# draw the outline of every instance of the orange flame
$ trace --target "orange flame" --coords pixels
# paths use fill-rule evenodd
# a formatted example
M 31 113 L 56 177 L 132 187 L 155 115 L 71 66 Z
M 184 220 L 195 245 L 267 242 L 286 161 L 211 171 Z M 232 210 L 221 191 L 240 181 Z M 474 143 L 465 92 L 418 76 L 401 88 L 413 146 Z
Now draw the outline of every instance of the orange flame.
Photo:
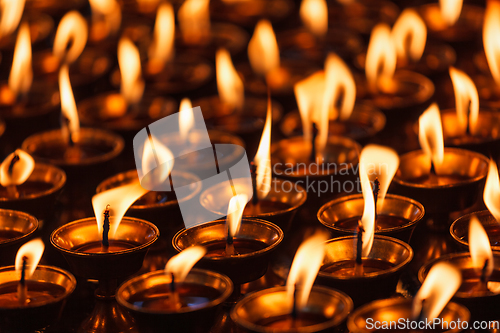
M 414 9 L 405 9 L 400 15 L 393 27 L 392 32 L 392 37 L 397 53 L 399 59 L 405 62 L 409 59 L 414 62 L 417 62 L 421 58 L 425 48 L 427 35 L 427 29 L 424 21 Z
M 280 68 L 280 59 L 278 46 L 274 32 L 271 23 L 266 20 L 260 20 L 255 27 L 254 33 L 248 45 L 248 56 L 252 68 L 254 72 L 260 75 L 265 76 L 272 71 Z
M 235 236 L 239 229 L 241 225 L 241 221 L 243 214 L 244 209 L 248 201 L 248 196 L 245 194 L 237 194 L 230 199 L 229 203 L 227 216 L 226 221 L 226 225 L 228 229 L 228 234 L 233 237 Z
M 367 170 L 364 169 L 365 166 L 360 164 L 359 172 L 360 172 L 359 176 L 360 178 L 364 203 L 364 208 L 362 216 L 361 221 L 364 231 L 362 235 L 362 256 L 366 257 L 370 254 L 373 244 L 374 240 L 375 228 L 375 204 L 374 197 L 372 189 Z
M 229 106 L 233 109 L 242 110 L 244 103 L 244 86 L 242 81 L 234 67 L 229 52 L 225 49 L 219 49 L 216 54 L 216 65 L 217 85 L 219 94 L 221 101 Z
M 256 178 L 257 194 L 259 199 L 263 199 L 269 194 L 271 187 L 272 174 L 271 163 L 271 156 L 270 152 L 271 140 L 272 116 L 272 108 L 270 99 L 269 98 L 266 120 L 265 124 L 257 152 L 254 158 L 254 162 L 256 165 Z
M 15 270 L 20 278 L 22 270 L 23 264 L 23 257 L 27 258 L 26 265 L 25 278 L 27 279 L 32 276 L 37 266 L 40 261 L 44 251 L 45 247 L 43 241 L 39 238 L 30 241 L 21 246 L 18 251 L 16 256 L 15 263 Z
M 325 253 L 325 243 L 328 237 L 326 233 L 318 232 L 303 242 L 298 249 L 294 258 L 286 283 L 287 295 L 290 300 L 290 307 L 294 302 L 294 296 L 295 290 L 297 287 L 296 305 L 298 310 L 304 307 L 307 303 L 312 287 L 323 261 Z
M 178 14 L 179 26 L 185 43 L 190 44 L 198 44 L 208 39 L 208 34 L 210 30 L 209 0 L 186 0 L 179 9 Z
M 141 65 L 139 52 L 138 50 L 131 40 L 126 37 L 122 37 L 118 44 L 118 59 L 121 76 L 121 93 L 128 104 L 133 104 L 137 103 L 141 100 L 144 90 L 145 84 L 141 76 Z
M 64 15 L 59 24 L 54 41 L 53 50 L 54 56 L 61 60 L 64 59 L 64 62 L 71 64 L 78 58 L 84 49 L 87 41 L 88 33 L 88 29 L 87 22 L 79 12 L 75 11 L 71 11 Z
M 188 140 L 189 133 L 193 127 L 195 122 L 193 113 L 192 106 L 190 99 L 185 98 L 180 102 L 179 119 L 179 133 L 182 140 L 184 141 Z
M 387 24 L 381 23 L 373 28 L 370 39 L 366 56 L 365 67 L 366 76 L 369 87 L 372 91 L 383 90 L 389 90 L 392 84 L 393 76 L 395 72 L 397 59 L 395 46 L 392 39 L 391 30 Z
M 28 23 L 23 23 L 20 27 L 15 46 L 12 68 L 8 80 L 8 84 L 11 91 L 15 96 L 27 93 L 30 89 L 33 77 L 32 64 L 32 55 L 30 31 Z
M 12 34 L 17 28 L 22 17 L 25 5 L 25 0 L 0 0 L 0 36 L 6 36 Z
M 158 8 L 154 30 L 153 41 L 149 49 L 149 56 L 151 67 L 162 68 L 166 62 L 173 58 L 174 52 L 175 28 L 175 20 L 173 8 L 170 3 L 162 3 Z
M 370 181 L 372 182 L 376 179 L 378 179 L 380 183 L 380 187 L 377 204 L 380 207 L 382 207 L 389 186 L 399 166 L 399 155 L 392 149 L 387 147 L 371 144 L 369 144 L 362 149 L 359 162 L 360 168 L 360 172 L 365 172 L 368 176 Z
M 141 161 L 141 168 L 138 172 L 139 180 L 141 184 L 145 188 L 151 189 L 164 183 L 167 179 L 174 165 L 174 157 L 172 153 L 162 142 L 152 135 L 144 143 L 143 153 Z
M 483 41 L 486 58 L 492 75 L 498 85 L 500 85 L 500 40 L 498 37 L 500 33 L 500 2 L 496 1 L 488 1 L 487 3 L 484 21 L 483 32 Z
M 120 6 L 116 0 L 89 0 L 92 14 L 92 18 L 91 35 L 94 40 L 100 40 L 117 33 L 120 28 L 122 18 Z
M 174 274 L 176 284 L 177 283 L 182 283 L 185 279 L 192 268 L 205 254 L 207 251 L 205 247 L 199 246 L 193 246 L 188 248 L 176 255 L 170 258 L 166 265 L 164 270 L 166 274 Z
M 453 85 L 455 97 L 457 116 L 459 124 L 463 133 L 465 133 L 468 123 L 471 133 L 474 134 L 477 132 L 477 123 L 479 111 L 479 98 L 477 89 L 472 79 L 463 72 L 453 67 L 450 67 L 449 72 Z
M 63 65 L 60 70 L 59 75 L 59 84 L 61 103 L 61 109 L 63 117 L 68 120 L 67 124 L 65 121 L 62 122 L 63 136 L 68 143 L 70 136 L 76 141 L 78 140 L 78 135 L 80 128 L 79 118 L 75 101 L 71 86 L 69 75 L 69 70 L 68 65 Z
M 325 0 L 302 0 L 300 8 L 300 16 L 303 23 L 307 29 L 317 36 L 324 36 L 328 29 L 328 10 L 327 5 Z
M 325 63 L 325 67 L 327 91 L 331 91 L 332 95 L 325 97 L 326 101 L 324 102 L 331 104 L 330 107 L 329 118 L 334 121 L 338 117 L 342 120 L 347 120 L 350 116 L 353 110 L 356 98 L 356 87 L 353 75 L 350 69 L 340 57 L 335 54 L 330 53 L 327 58 Z M 342 98 L 340 102 L 340 110 L 337 110 L 336 103 L 342 91 Z
M 430 270 L 420 289 L 415 296 L 412 305 L 412 318 L 418 318 L 420 313 L 422 313 L 422 317 L 431 322 L 435 318 L 437 318 L 446 305 L 461 285 L 462 279 L 460 271 L 454 266 L 447 263 L 441 262 L 434 265 Z M 424 299 L 425 303 L 423 304 Z
M 33 171 L 35 166 L 34 159 L 27 153 L 22 150 L 18 149 L 13 153 L 9 154 L 5 159 L 0 166 L 0 184 L 5 187 L 12 185 L 19 185 L 24 183 L 29 177 Z M 19 156 L 19 161 L 15 162 L 10 172 L 9 173 L 10 166 L 15 156 Z
M 494 266 L 494 262 L 493 255 L 490 245 L 489 239 L 487 234 L 481 223 L 479 221 L 476 216 L 473 216 L 470 221 L 469 226 L 469 248 L 473 266 L 477 271 L 482 272 L 484 266 L 487 260 L 486 272 L 485 277 L 489 277 L 493 271 Z
M 458 20 L 460 16 L 463 4 L 463 0 L 439 0 L 439 4 L 440 8 L 441 16 L 444 22 L 449 26 L 453 26 Z
M 433 103 L 419 118 L 419 138 L 420 146 L 429 158 L 431 159 L 437 173 L 439 173 L 440 167 L 444 158 L 444 143 L 440 111 L 436 103 Z
M 317 114 L 320 107 L 319 101 L 323 100 L 322 96 L 324 91 L 324 77 L 325 75 L 323 71 L 319 71 L 298 82 L 294 86 L 294 91 L 301 117 L 304 139 L 307 143 L 311 141 L 311 137 L 312 123 L 318 118 Z
M 109 205 L 110 219 L 110 228 L 109 235 L 111 239 L 114 236 L 123 217 L 130 206 L 138 199 L 144 195 L 148 191 L 142 187 L 138 180 L 135 182 L 108 190 L 97 194 L 92 197 L 92 203 L 97 224 L 99 234 L 102 233 L 104 218 L 103 214 L 105 211 L 107 206 Z
M 498 223 L 500 223 L 500 204 L 497 199 L 500 198 L 500 181 L 497 166 L 494 160 L 489 160 L 489 168 L 485 186 L 483 194 L 483 199 L 486 206 L 491 213 L 495 218 Z

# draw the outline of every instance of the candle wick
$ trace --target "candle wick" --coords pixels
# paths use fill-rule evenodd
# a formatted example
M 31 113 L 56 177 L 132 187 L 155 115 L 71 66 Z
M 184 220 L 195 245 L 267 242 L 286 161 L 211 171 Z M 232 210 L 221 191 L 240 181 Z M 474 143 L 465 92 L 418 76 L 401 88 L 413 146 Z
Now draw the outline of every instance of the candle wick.
M 316 147 L 316 139 L 318 134 L 318 130 L 316 125 L 317 124 L 313 122 L 312 125 L 312 133 L 311 142 L 312 148 L 310 158 L 310 162 L 313 163 L 316 161 L 316 154 L 317 156 Z
M 363 275 L 363 271 L 362 254 L 363 243 L 362 236 L 364 231 L 365 231 L 360 220 L 359 219 L 358 224 L 356 231 L 357 235 L 356 256 L 354 274 L 355 276 L 359 276 Z
M 227 234 L 226 243 L 226 247 L 225 251 L 227 256 L 235 255 L 234 254 L 235 250 L 234 249 L 234 239 L 230 232 L 229 224 L 228 223 L 227 218 L 226 216 Z
M 7 193 L 9 198 L 19 198 L 19 193 L 17 189 L 16 185 L 12 184 L 7 186 Z M 20 161 L 20 158 L 18 154 L 14 153 L 14 154 L 9 164 L 8 171 L 9 176 L 12 177 L 13 171 L 13 169 L 16 163 Z
M 421 308 L 417 318 L 416 321 L 419 322 L 425 321 L 426 318 L 424 318 L 424 304 L 426 300 L 427 299 L 422 299 L 421 304 Z
M 436 175 L 435 167 L 433 162 L 432 161 L 431 159 L 431 165 L 430 174 Z
M 18 298 L 21 305 L 25 305 L 27 301 L 27 287 L 25 279 L 26 273 L 27 259 L 29 259 L 25 256 L 23 256 L 22 259 L 23 261 L 21 273 L 21 276 L 18 287 Z
M 377 207 L 378 197 L 380 190 L 380 183 L 377 177 L 376 179 L 375 177 L 373 190 L 374 202 L 375 222 L 376 224 L 377 216 Z
M 174 309 L 179 309 L 181 306 L 176 284 L 175 280 L 175 276 L 173 272 L 170 273 L 171 277 L 171 281 L 170 286 L 172 297 L 171 301 Z
M 103 232 L 102 235 L 102 246 L 105 248 L 109 247 L 109 235 L 110 225 L 109 218 L 110 214 L 109 209 L 110 205 L 108 204 L 104 212 Z
M 257 205 L 258 203 L 257 186 L 257 179 L 256 181 L 257 173 L 257 166 L 254 160 L 250 164 L 250 169 L 252 181 L 252 192 L 253 190 L 252 203 L 253 205 Z
M 11 177 L 13 173 L 14 164 L 15 165 L 19 160 L 20 162 L 20 158 L 18 154 L 14 154 L 14 155 L 11 160 L 9 164 L 8 171 L 8 173 Z
M 297 284 L 294 284 L 293 300 L 292 305 L 291 318 L 292 316 L 292 327 L 296 327 L 295 323 L 298 317 L 297 299 L 298 291 Z
M 489 259 L 486 259 L 483 266 L 481 271 L 480 284 L 481 289 L 489 290 L 488 289 L 488 285 L 487 287 L 488 281 L 487 270 L 489 262 Z
M 470 136 L 470 123 L 469 119 L 471 111 L 471 102 L 470 100 L 467 109 L 466 127 L 466 136 Z

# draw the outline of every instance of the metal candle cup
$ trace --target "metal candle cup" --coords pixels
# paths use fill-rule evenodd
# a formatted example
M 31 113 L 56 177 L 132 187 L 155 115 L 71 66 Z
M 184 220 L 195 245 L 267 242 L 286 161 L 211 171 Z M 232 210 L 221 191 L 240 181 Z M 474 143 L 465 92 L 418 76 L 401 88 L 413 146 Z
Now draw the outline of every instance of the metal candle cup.
M 292 221 L 298 209 L 306 202 L 307 194 L 304 188 L 289 181 L 273 178 L 271 182 L 271 186 L 270 191 L 265 199 L 260 199 L 256 207 L 252 201 L 248 202 L 243 213 L 243 218 L 252 218 L 263 219 L 271 222 L 275 224 L 285 232 L 289 230 Z M 200 201 L 203 207 L 212 212 L 218 214 L 223 215 L 227 213 L 229 200 L 233 197 L 232 190 L 223 184 L 219 184 L 211 187 L 203 191 L 200 196 Z M 238 188 L 247 182 L 242 179 L 232 179 L 233 186 L 237 189 L 237 193 L 241 193 Z M 240 190 L 245 192 L 245 189 Z
M 481 290 L 477 291 L 473 288 L 480 283 L 481 273 L 476 271 L 473 266 L 470 253 L 454 253 L 445 255 L 435 259 L 427 263 L 419 270 L 418 276 L 420 283 L 424 280 L 432 266 L 438 263 L 443 262 L 448 263 L 456 267 L 461 271 L 462 277 L 462 284 L 458 291 L 454 295 L 453 300 L 466 306 L 471 312 L 471 316 L 473 320 L 491 320 L 491 318 L 498 318 L 499 311 L 497 305 L 500 299 L 500 294 Z M 500 252 L 493 251 L 494 268 L 489 280 L 496 284 L 500 284 Z
M 496 251 L 500 251 L 500 225 L 488 210 L 471 213 L 463 216 L 454 221 L 450 227 L 450 233 L 453 238 L 459 245 L 462 250 L 467 251 L 469 250 L 469 244 L 468 240 L 469 236 L 469 224 L 472 217 L 476 216 L 484 228 L 488 236 L 492 249 Z
M 23 212 L 11 210 L 0 209 L 0 248 L 2 255 L 0 258 L 0 266 L 4 266 L 15 262 L 15 257 L 20 246 L 31 238 L 39 225 L 38 220 L 33 216 Z
M 421 220 L 425 213 L 424 207 L 420 203 L 409 198 L 390 194 L 386 194 L 383 206 L 377 210 L 377 219 L 375 223 L 375 233 L 379 235 L 384 235 L 396 238 L 408 243 L 415 227 Z M 362 194 L 355 195 L 345 196 L 331 201 L 320 208 L 317 214 L 318 220 L 325 226 L 330 229 L 333 238 L 341 236 L 354 235 L 358 222 L 363 214 L 364 206 L 364 202 Z
M 316 332 L 324 332 L 332 330 L 341 325 L 352 310 L 353 304 L 349 296 L 337 290 L 319 286 L 314 286 L 311 291 L 307 304 L 304 308 L 298 315 L 298 323 L 302 320 L 308 323 L 303 326 L 299 326 L 295 328 L 285 327 L 284 322 L 291 317 L 289 299 L 287 295 L 286 287 L 276 287 L 262 290 L 249 294 L 239 301 L 231 311 L 231 318 L 238 326 L 241 331 L 246 333 L 253 332 L 257 333 L 284 332 L 309 333 Z
M 433 183 L 429 178 L 429 160 L 426 154 L 421 150 L 410 152 L 401 156 L 399 167 L 392 184 L 395 193 L 415 199 L 423 204 L 427 213 L 435 216 L 440 214 L 444 221 L 438 222 L 448 227 L 447 217 L 449 213 L 462 210 L 474 204 L 480 196 L 486 178 L 488 167 L 488 158 L 478 153 L 462 149 L 452 148 L 444 148 L 444 154 L 443 169 L 447 174 L 437 176 Z M 442 177 L 439 184 L 435 183 Z
M 229 277 L 214 272 L 197 269 L 192 269 L 187 276 L 185 281 L 177 285 L 180 299 L 186 298 L 187 302 L 190 297 L 203 298 L 207 301 L 189 305 L 184 305 L 177 311 L 168 308 L 165 304 L 161 304 L 170 292 L 170 276 L 167 276 L 163 270 L 153 272 L 138 276 L 124 282 L 117 291 L 116 297 L 119 304 L 130 312 L 134 318 L 141 332 L 158 332 L 162 327 L 177 332 L 192 332 L 207 331 L 213 324 L 220 306 L 232 293 L 233 285 Z M 144 302 L 137 306 L 136 302 Z
M 6 294 L 16 295 L 19 278 L 14 266 L 9 266 L 0 268 L 0 327 L 7 332 L 31 332 L 35 330 L 42 329 L 57 322 L 68 297 L 74 290 L 76 286 L 76 280 L 73 275 L 66 271 L 56 267 L 38 265 L 32 276 L 27 280 L 28 290 L 28 297 L 30 297 L 30 285 L 32 289 L 31 293 L 36 292 L 39 299 L 25 305 L 8 305 L 9 301 L 5 299 Z
M 316 283 L 338 289 L 348 294 L 353 300 L 355 306 L 359 306 L 368 302 L 381 298 L 386 297 L 395 291 L 398 280 L 403 271 L 413 258 L 413 250 L 409 245 L 397 239 L 385 236 L 375 235 L 372 249 L 368 257 L 363 259 L 363 265 L 371 270 L 360 276 L 354 276 L 354 263 L 356 256 L 356 236 L 349 236 L 332 239 L 327 241 L 324 261 L 317 278 Z M 334 268 L 350 270 L 352 268 L 352 275 L 342 275 L 330 272 Z
M 54 213 L 53 208 L 60 193 L 66 183 L 66 175 L 64 171 L 59 168 L 49 164 L 36 163 L 33 171 L 25 183 L 17 186 L 18 190 L 20 194 L 19 198 L 9 198 L 5 188 L 0 185 L 0 208 L 16 210 L 28 212 L 41 220 L 48 218 Z
M 373 322 L 380 322 L 397 321 L 401 318 L 406 321 L 411 317 L 412 300 L 401 298 L 388 298 L 374 301 L 357 309 L 348 317 L 347 324 L 350 333 L 365 333 L 372 332 L 375 330 L 366 328 L 368 318 L 373 319 Z M 450 302 L 443 310 L 440 315 L 441 322 L 445 321 L 449 322 L 469 322 L 470 314 L 467 308 L 462 305 L 456 303 Z M 415 330 L 407 329 L 383 330 L 379 331 L 400 332 L 415 332 Z M 461 329 L 442 330 L 443 333 L 454 333 L 462 331 Z
M 253 281 L 261 277 L 266 273 L 271 255 L 281 242 L 284 236 L 282 231 L 279 227 L 272 223 L 267 221 L 256 219 L 242 218 L 240 230 L 234 238 L 235 251 L 238 251 L 239 243 L 248 243 L 248 252 L 232 256 L 217 255 L 209 256 L 205 255 L 196 265 L 196 267 L 213 270 L 226 275 L 230 277 L 236 288 L 241 284 Z M 211 249 L 224 251 L 226 242 L 227 231 L 226 228 L 226 220 L 222 219 L 206 223 L 187 229 L 179 231 L 173 238 L 172 243 L 175 249 L 179 252 L 191 246 L 196 245 L 207 246 L 209 255 Z

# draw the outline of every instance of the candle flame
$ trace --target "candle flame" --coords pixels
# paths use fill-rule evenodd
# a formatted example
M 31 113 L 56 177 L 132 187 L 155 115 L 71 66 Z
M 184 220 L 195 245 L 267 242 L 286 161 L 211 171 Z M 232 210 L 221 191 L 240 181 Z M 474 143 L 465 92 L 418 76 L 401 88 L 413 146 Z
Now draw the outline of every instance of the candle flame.
M 328 237 L 326 233 L 322 232 L 318 232 L 310 237 L 301 244 L 296 253 L 286 282 L 287 295 L 290 300 L 290 307 L 294 302 L 294 297 L 295 289 L 297 288 L 296 302 L 297 310 L 299 310 L 306 305 L 315 279 L 322 264 L 325 253 L 325 243 Z
M 272 172 L 271 165 L 271 156 L 270 152 L 271 140 L 272 116 L 272 105 L 269 97 L 268 102 L 268 106 L 265 124 L 258 149 L 253 162 L 256 164 L 256 178 L 257 194 L 259 199 L 263 199 L 267 196 L 271 189 Z
M 188 140 L 188 136 L 190 131 L 194 126 L 194 114 L 192 108 L 192 104 L 189 98 L 183 98 L 180 104 L 179 113 L 179 133 L 182 140 L 184 141 Z
M 115 234 L 122 219 L 128 209 L 134 202 L 145 194 L 148 190 L 144 189 L 138 180 L 129 184 L 117 187 L 97 194 L 92 197 L 92 203 L 97 224 L 99 234 L 101 234 L 103 229 L 104 216 L 103 214 L 109 204 L 110 222 L 110 226 L 109 237 L 112 238 Z
M 325 63 L 326 85 L 326 91 L 329 91 L 333 94 L 330 96 L 326 96 L 326 103 L 328 103 L 330 108 L 329 116 L 330 120 L 334 120 L 338 118 L 342 120 L 347 120 L 352 113 L 356 98 L 356 87 L 353 75 L 350 69 L 344 61 L 337 54 L 330 53 L 327 58 Z M 337 101 L 341 95 L 343 98 L 339 101 L 340 107 L 338 111 L 337 107 Z
M 217 84 L 220 100 L 234 110 L 242 110 L 244 103 L 244 86 L 242 81 L 234 67 L 229 52 L 225 49 L 219 49 L 216 54 L 216 68 Z
M 374 196 L 368 174 L 367 170 L 364 170 L 364 166 L 360 164 L 360 175 L 359 175 L 361 183 L 363 199 L 364 199 L 364 208 L 361 220 L 362 228 L 363 226 L 362 241 L 362 257 L 367 257 L 370 253 L 373 246 L 375 230 L 375 207 Z
M 115 0 L 89 0 L 92 14 L 91 38 L 94 40 L 101 40 L 111 35 L 115 35 L 119 31 L 122 18 L 120 4 Z
M 253 71 L 258 74 L 264 76 L 273 71 L 279 69 L 280 65 L 280 59 L 279 50 L 274 31 L 270 22 L 266 20 L 261 20 L 256 25 L 253 36 L 249 42 L 248 49 L 248 57 Z
M 496 1 L 488 1 L 487 4 L 485 14 L 483 30 L 483 41 L 486 58 L 492 75 L 498 85 L 500 85 L 500 40 L 498 37 L 500 33 L 500 2 Z
M 300 16 L 303 23 L 310 32 L 317 36 L 323 36 L 327 33 L 328 27 L 328 10 L 327 5 L 325 0 L 302 0 L 300 8 Z
M 12 34 L 16 29 L 19 25 L 20 21 L 22 17 L 25 5 L 25 0 L 0 0 L 0 36 L 6 36 Z
M 424 51 L 426 43 L 427 33 L 427 29 L 424 21 L 414 9 L 405 9 L 399 16 L 392 29 L 392 36 L 396 51 L 399 59 L 406 63 L 408 58 L 409 59 L 414 62 L 419 61 Z
M 141 100 L 144 90 L 145 83 L 142 78 L 140 56 L 138 50 L 131 40 L 126 37 L 122 37 L 118 44 L 118 59 L 121 76 L 121 93 L 128 104 L 136 104 Z
M 500 181 L 497 166 L 494 160 L 489 160 L 489 168 L 483 194 L 483 199 L 486 206 L 499 224 L 500 222 L 500 204 L 498 200 L 500 197 Z
M 173 58 L 174 52 L 175 28 L 175 20 L 173 6 L 169 3 L 162 3 L 158 8 L 154 30 L 153 41 L 149 49 L 149 57 L 152 67 L 163 69 L 164 64 L 168 61 Z
M 87 42 L 88 30 L 87 22 L 79 12 L 75 11 L 71 11 L 64 15 L 60 22 L 55 36 L 53 48 L 53 53 L 58 59 L 70 64 L 74 62 L 80 55 L 83 51 Z
M 426 320 L 430 321 L 438 317 L 441 312 L 460 286 L 462 279 L 460 271 L 454 266 L 447 263 L 441 262 L 434 265 L 430 270 L 425 280 L 413 300 L 412 307 L 412 318 L 418 318 L 420 313 Z
M 29 177 L 32 173 L 34 169 L 35 165 L 34 159 L 27 153 L 23 150 L 17 149 L 16 151 L 8 155 L 5 159 L 0 166 L 0 184 L 5 187 L 12 185 L 19 185 L 24 183 Z M 15 159 L 18 161 L 17 162 L 12 160 Z M 19 160 L 17 160 L 18 156 Z
M 431 160 L 434 165 L 436 172 L 439 173 L 439 169 L 444 159 L 444 143 L 440 111 L 436 103 L 433 103 L 419 118 L 419 139 L 420 145 L 424 152 Z
M 169 275 L 172 274 L 174 275 L 176 283 L 182 283 L 185 279 L 192 268 L 205 254 L 207 251 L 205 247 L 199 246 L 193 246 L 188 248 L 176 255 L 170 258 L 165 267 L 165 274 Z
M 395 150 L 388 147 L 372 144 L 365 146 L 361 152 L 359 163 L 360 165 L 360 172 L 365 172 L 372 183 L 376 178 L 380 183 L 380 187 L 378 197 L 377 206 L 382 207 L 388 188 L 399 166 L 399 157 Z
M 19 29 L 15 45 L 13 61 L 11 71 L 8 80 L 8 84 L 11 91 L 15 96 L 22 94 L 26 94 L 29 90 L 31 86 L 33 77 L 32 64 L 32 55 L 30 31 L 28 23 L 22 23 Z
M 159 140 L 155 136 L 151 135 L 152 136 L 147 138 L 144 144 L 141 162 L 141 167 L 138 171 L 139 181 L 144 188 L 151 189 L 161 186 L 167 179 L 173 169 L 174 161 L 174 157 L 171 151 Z
M 381 23 L 373 27 L 366 55 L 365 68 L 366 76 L 369 87 L 372 91 L 384 90 L 390 90 L 390 88 L 393 84 L 393 76 L 395 72 L 397 59 L 396 50 L 391 34 L 391 30 L 387 24 Z
M 198 44 L 208 39 L 210 28 L 209 0 L 186 0 L 179 9 L 178 14 L 179 25 L 184 42 L 188 44 Z
M 471 133 L 474 134 L 477 132 L 477 123 L 479 111 L 479 98 L 477 89 L 474 83 L 470 77 L 462 71 L 450 66 L 449 71 L 454 90 L 458 122 L 464 135 L 468 124 Z
M 65 142 L 69 142 L 70 136 L 74 141 L 78 141 L 78 135 L 80 128 L 79 118 L 75 101 L 73 93 L 71 86 L 69 75 L 69 70 L 68 65 L 63 65 L 60 70 L 59 75 L 59 84 L 61 103 L 61 109 L 63 117 L 66 121 L 62 121 L 62 127 L 63 135 Z
M 20 278 L 22 270 L 23 264 L 23 258 L 27 258 L 26 262 L 26 266 L 25 277 L 27 279 L 32 276 L 37 266 L 40 261 L 44 251 L 45 246 L 43 242 L 39 237 L 30 241 L 21 246 L 18 251 L 16 256 L 15 263 L 15 270 Z
M 248 201 L 248 196 L 245 194 L 237 194 L 231 198 L 229 202 L 228 211 L 226 219 L 226 226 L 228 229 L 228 234 L 232 237 L 234 237 L 238 231 L 241 225 L 241 221 L 243 214 L 244 209 Z
M 494 265 L 493 253 L 492 252 L 488 235 L 476 216 L 472 216 L 469 225 L 469 248 L 473 266 L 477 271 L 482 272 L 482 271 L 487 259 L 488 261 L 486 268 L 485 277 L 489 277 L 493 271 Z
M 325 77 L 324 71 L 319 71 L 298 82 L 294 86 L 294 91 L 297 103 L 301 118 L 303 131 L 303 137 L 306 142 L 311 142 L 312 123 L 320 117 L 316 116 L 319 112 L 321 106 L 320 101 L 323 100 L 322 96 L 325 89 L 324 86 Z
M 439 4 L 442 20 L 449 26 L 453 26 L 458 20 L 460 16 L 463 4 L 463 0 L 439 0 Z

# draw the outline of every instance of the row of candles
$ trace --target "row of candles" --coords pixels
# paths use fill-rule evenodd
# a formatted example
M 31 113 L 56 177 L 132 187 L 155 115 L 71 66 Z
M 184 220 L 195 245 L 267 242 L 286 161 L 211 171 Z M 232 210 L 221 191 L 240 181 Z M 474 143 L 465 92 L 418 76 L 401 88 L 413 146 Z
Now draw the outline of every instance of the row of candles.
M 215 53 L 218 95 L 196 102 L 217 128 L 252 134 L 244 143 L 255 141 L 255 134 L 262 132 L 251 176 L 201 189 L 196 171 L 206 176 L 205 152 L 197 151 L 205 132 L 188 126 L 197 114 L 186 100 L 181 103 L 177 132 L 167 137 L 143 137 L 135 157 L 138 172 L 124 172 L 101 183 L 92 199 L 95 218 L 85 218 L 57 227 L 51 234 L 50 243 L 66 257 L 71 272 L 80 277 L 99 280 L 97 304 L 89 319 L 80 326 L 81 331 L 156 331 L 166 326 L 189 331 L 208 330 L 219 307 L 232 301 L 231 318 L 240 329 L 251 331 L 324 331 L 347 322 L 349 331 L 364 332 L 366 317 L 430 319 L 440 316 L 449 320 L 469 320 L 469 311 L 462 305 L 447 302 L 453 297 L 470 308 L 472 319 L 480 319 L 498 295 L 496 254 L 491 251 L 488 238 L 495 242 L 499 209 L 496 200 L 500 186 L 496 164 L 477 152 L 444 147 L 444 143 L 495 153 L 497 113 L 479 109 L 480 96 L 470 76 L 446 63 L 455 90 L 456 112 L 441 112 L 434 103 L 419 117 L 418 130 L 421 149 L 401 156 L 388 147 L 369 145 L 363 149 L 352 139 L 332 135 L 338 133 L 367 140 L 382 129 L 387 119 L 376 107 L 386 111 L 388 122 L 409 117 L 403 111 L 422 111 L 434 92 L 433 83 L 421 74 L 396 70 L 396 63 L 416 61 L 425 53 L 425 30 L 436 26 L 420 19 L 417 11 L 405 10 L 392 29 L 384 24 L 374 26 L 366 53 L 356 59 L 358 66 L 366 68 L 366 80 L 355 75 L 338 55 L 328 54 L 323 71 L 294 67 L 279 58 L 278 44 L 270 22 L 260 20 L 249 43 L 249 64 L 254 73 L 243 81 L 233 66 L 230 52 L 220 49 Z M 75 290 L 76 281 L 70 272 L 51 266 L 36 266 L 42 255 L 44 244 L 37 239 L 20 247 L 47 218 L 63 186 L 70 187 L 70 201 L 84 194 L 80 173 L 99 171 L 124 150 L 124 139 L 110 131 L 79 127 L 78 114 L 87 125 L 103 126 L 129 136 L 152 122 L 175 112 L 175 103 L 167 97 L 148 96 L 147 84 L 165 92 L 177 85 L 191 88 L 209 79 L 211 66 L 189 58 L 184 65 L 205 74 L 197 83 L 168 75 L 173 84 L 164 84 L 165 75 L 184 62 L 172 59 L 175 36 L 172 5 L 159 6 L 153 41 L 143 78 L 139 50 L 127 36 L 117 43 L 121 90 L 76 104 L 71 86 L 71 65 L 84 60 L 88 24 L 78 12 L 70 12 L 62 17 L 54 42 L 55 72 L 58 76 L 63 128 L 29 136 L 0 166 L 0 180 L 4 193 L 3 210 L 1 238 L 6 255 L 3 264 L 17 264 L 0 269 L 0 309 L 6 330 L 18 331 L 43 328 L 55 320 L 66 298 Z M 408 267 L 414 254 L 408 243 L 413 230 L 425 214 L 447 229 L 449 213 L 473 206 L 487 177 L 483 200 L 490 211 L 477 214 L 480 224 L 469 214 L 455 221 L 450 231 L 459 244 L 470 245 L 470 253 L 448 255 L 426 263 L 418 274 L 423 285 L 412 301 L 401 299 L 374 301 L 392 294 L 403 271 Z M 291 266 L 286 286 L 260 290 L 241 299 L 241 285 L 261 278 L 286 235 L 293 232 L 290 223 L 299 210 L 310 219 L 316 215 L 332 234 L 317 233 L 302 243 Z M 9 85 L 1 96 L 13 111 L 13 119 L 33 111 L 26 105 L 41 105 L 30 98 L 31 73 L 22 70 L 31 68 L 29 30 L 25 23 L 19 27 Z M 344 179 L 339 166 L 353 167 L 358 165 L 362 193 L 323 203 L 321 193 L 303 191 L 308 176 L 327 181 Z M 244 99 L 244 88 L 257 87 L 256 92 L 267 85 L 272 96 L 294 92 L 299 110 L 285 115 L 282 132 L 303 133 L 303 137 L 293 137 L 271 144 L 272 124 L 282 115 L 277 103 L 265 98 Z M 180 254 L 168 260 L 165 269 L 134 277 L 117 288 L 115 283 L 141 270 L 148 247 L 153 250 L 161 231 Z M 188 29 L 196 27 L 209 34 L 212 26 L 201 16 L 189 16 L 208 7 L 208 1 L 186 1 L 179 14 L 184 41 L 196 44 L 208 39 Z M 303 1 L 300 11 L 304 24 L 319 44 L 329 29 L 319 23 L 328 21 L 326 4 L 320 1 Z M 183 200 L 227 218 L 201 224 L 196 221 L 182 221 L 178 211 Z M 234 147 L 218 159 L 218 170 L 228 170 L 245 154 Z M 494 2 L 488 4 L 484 36 L 494 34 L 500 6 Z M 212 143 L 244 144 L 236 135 L 208 131 Z M 184 196 L 172 191 L 148 191 L 166 183 L 189 185 Z M 172 163 L 178 144 L 196 152 Z M 94 328 L 104 310 L 114 314 L 100 330 Z M 485 39 L 486 57 L 494 75 L 496 59 Z M 460 11 L 454 17 L 443 21 L 459 31 Z M 406 29 L 416 26 L 425 29 L 422 40 Z M 367 126 L 353 116 L 359 113 L 373 121 Z M 319 9 L 320 16 L 308 17 L 307 7 Z M 394 192 L 405 196 L 386 194 L 394 176 Z M 410 53 L 406 55 L 408 34 L 412 34 Z M 101 31 L 93 25 L 89 37 Z M 370 103 L 363 105 L 355 103 L 360 97 Z M 193 227 L 177 230 L 182 222 Z M 283 179 L 272 178 L 271 170 Z M 326 287 L 312 286 L 315 280 Z

